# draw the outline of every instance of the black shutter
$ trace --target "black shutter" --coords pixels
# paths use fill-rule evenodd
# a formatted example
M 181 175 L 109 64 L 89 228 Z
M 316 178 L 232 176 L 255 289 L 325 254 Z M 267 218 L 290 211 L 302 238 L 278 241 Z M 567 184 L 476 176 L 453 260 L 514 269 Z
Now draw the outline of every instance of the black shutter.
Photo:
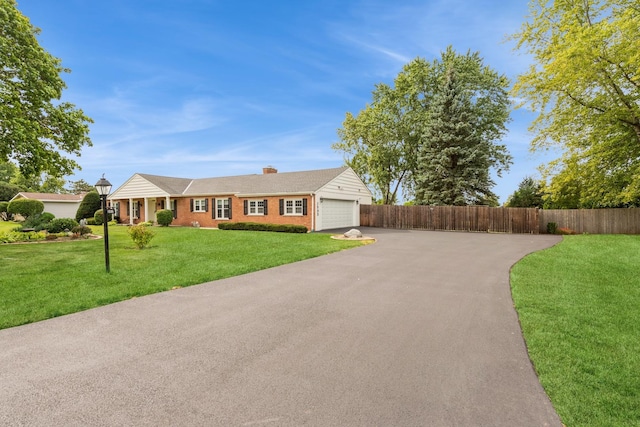
M 263 200 L 264 206 L 264 214 L 265 216 L 268 215 L 268 200 L 266 199 Z
M 174 216 L 174 219 L 177 219 L 177 214 L 178 200 L 174 200 L 174 208 L 173 212 Z
M 248 200 L 244 200 L 244 214 L 245 216 L 248 215 Z
M 231 220 L 232 218 L 232 199 L 230 198 L 228 198 L 228 219 Z
M 205 212 L 208 212 L 208 200 L 207 198 L 203 199 L 205 200 Z
M 193 199 L 190 199 L 190 212 L 193 212 L 194 208 L 193 206 L 194 202 Z
M 165 208 L 165 201 L 163 198 L 160 203 L 160 206 L 163 211 Z
M 141 202 L 139 201 L 135 202 L 137 203 L 138 217 L 139 218 L 141 218 L 142 215 L 141 210 Z
M 216 214 L 217 208 L 215 198 L 212 198 L 212 219 L 216 219 Z
M 284 199 L 279 199 L 279 215 L 284 215 Z
M 302 200 L 303 206 L 303 215 L 307 215 L 307 206 L 308 206 L 307 202 L 307 198 L 303 198 Z

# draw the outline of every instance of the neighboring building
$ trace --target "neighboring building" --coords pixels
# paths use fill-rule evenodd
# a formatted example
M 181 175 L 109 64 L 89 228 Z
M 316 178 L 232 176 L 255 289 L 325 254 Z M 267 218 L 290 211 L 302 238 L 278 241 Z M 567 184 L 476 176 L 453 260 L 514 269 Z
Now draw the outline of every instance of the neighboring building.
M 372 204 L 372 194 L 351 168 L 346 167 L 298 172 L 279 173 L 272 167 L 263 168 L 263 174 L 197 179 L 177 178 L 136 173 L 107 198 L 121 222 L 133 224 L 146 221 L 155 222 L 155 211 L 166 208 L 174 211 L 173 225 L 193 226 L 196 222 L 203 227 L 217 227 L 220 222 L 254 222 L 305 225 L 310 231 L 359 226 L 359 204 Z
M 84 194 L 80 194 L 76 195 L 72 194 L 36 193 L 24 192 L 20 192 L 10 200 L 12 201 L 18 199 L 31 199 L 40 200 L 44 205 L 44 212 L 48 212 L 52 214 L 57 218 L 75 218 L 78 209 L 83 199 Z

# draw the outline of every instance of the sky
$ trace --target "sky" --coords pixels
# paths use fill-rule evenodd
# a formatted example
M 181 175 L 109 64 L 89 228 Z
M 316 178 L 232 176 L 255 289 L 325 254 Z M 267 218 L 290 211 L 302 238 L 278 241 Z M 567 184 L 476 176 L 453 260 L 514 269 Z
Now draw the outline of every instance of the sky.
M 18 8 L 41 32 L 37 40 L 72 73 L 62 75 L 68 87 L 61 98 L 76 105 L 94 120 L 89 134 L 94 146 L 85 147 L 77 160 L 83 169 L 67 179 L 74 181 L 82 179 L 93 185 L 104 174 L 116 189 L 135 173 L 195 178 L 261 173 L 267 164 L 283 172 L 339 167 L 344 164 L 343 152 L 331 149 L 347 112 L 355 114 L 367 106 L 376 83 L 391 84 L 404 65 L 416 57 L 435 60 L 450 44 L 458 53 L 479 52 L 485 64 L 513 80 L 531 64 L 531 57 L 514 50 L 514 42 L 506 40 L 525 23 L 528 8 L 526 0 L 243 0 L 120 0 L 100 1 L 74 0 L 18 0 Z M 495 179 L 494 191 L 504 203 L 525 176 L 538 176 L 537 167 L 549 159 L 549 153 L 531 153 L 528 128 L 536 114 L 522 109 L 512 112 L 508 133 L 500 143 L 505 144 L 514 161 L 510 171 Z

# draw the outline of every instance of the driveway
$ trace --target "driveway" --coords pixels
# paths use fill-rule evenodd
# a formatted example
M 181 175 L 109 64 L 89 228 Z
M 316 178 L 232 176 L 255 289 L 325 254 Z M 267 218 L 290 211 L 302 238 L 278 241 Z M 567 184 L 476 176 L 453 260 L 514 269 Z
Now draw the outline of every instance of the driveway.
M 379 240 L 375 244 L 246 275 L 144 297 L 46 321 L 0 331 L 0 425 L 75 426 L 485 426 L 561 426 L 560 421 L 538 381 L 526 351 L 509 289 L 509 268 L 527 253 L 555 245 L 560 238 L 546 235 L 517 235 L 362 229 Z

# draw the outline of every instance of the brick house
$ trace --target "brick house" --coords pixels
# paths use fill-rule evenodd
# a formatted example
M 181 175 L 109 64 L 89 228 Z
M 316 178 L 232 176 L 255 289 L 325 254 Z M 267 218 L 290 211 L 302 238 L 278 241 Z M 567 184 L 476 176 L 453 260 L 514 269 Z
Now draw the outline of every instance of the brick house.
M 307 171 L 279 173 L 272 167 L 263 168 L 263 174 L 194 179 L 160 176 L 136 173 L 107 198 L 121 222 L 132 224 L 145 221 L 156 222 L 155 212 L 162 209 L 171 209 L 174 215 L 173 225 L 211 227 L 217 227 L 220 222 L 254 222 L 305 225 L 310 232 L 334 228 L 359 226 L 359 204 L 372 204 L 372 194 L 351 168 L 346 167 Z

